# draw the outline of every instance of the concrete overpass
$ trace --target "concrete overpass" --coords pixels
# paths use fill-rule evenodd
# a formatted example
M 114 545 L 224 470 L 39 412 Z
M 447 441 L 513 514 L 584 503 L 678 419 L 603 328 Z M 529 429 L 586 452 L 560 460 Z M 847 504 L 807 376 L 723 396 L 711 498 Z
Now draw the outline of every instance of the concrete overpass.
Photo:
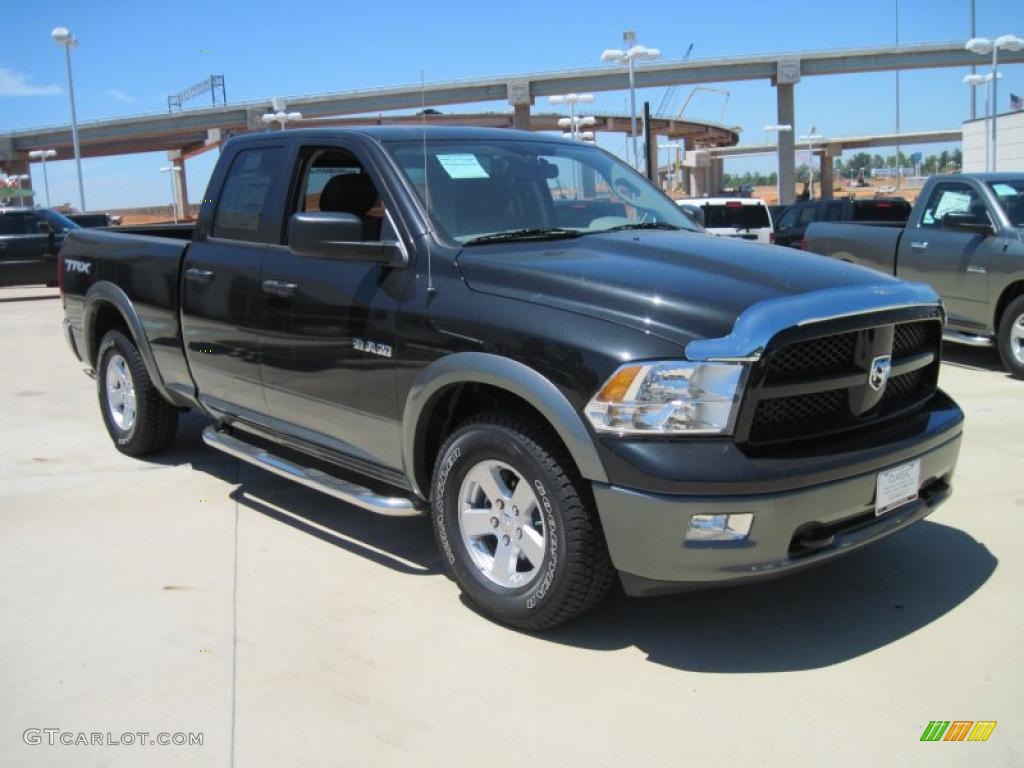
M 905 146 L 920 144 L 958 142 L 962 141 L 962 128 L 948 130 L 928 131 L 841 137 L 825 137 L 814 142 L 813 153 L 821 158 L 821 192 L 823 200 L 831 198 L 833 186 L 833 159 L 846 150 L 880 147 Z M 724 158 L 731 157 L 775 154 L 778 150 L 777 144 L 758 144 L 756 145 L 738 145 L 708 149 L 707 153 L 714 167 L 718 169 L 717 177 L 720 181 L 721 174 L 721 162 Z M 797 142 L 793 143 L 795 149 L 805 151 L 811 148 L 810 142 Z
M 965 50 L 963 41 L 925 44 L 663 62 L 641 66 L 635 74 L 638 88 L 718 82 L 768 80 L 777 90 L 777 123 L 794 125 L 794 85 L 803 77 L 910 69 L 965 67 L 985 63 L 978 56 Z M 371 89 L 287 98 L 288 107 L 312 118 L 372 113 L 505 100 L 513 107 L 513 126 L 525 129 L 532 127 L 530 109 L 536 98 L 565 92 L 625 90 L 629 84 L 625 67 L 603 66 L 586 69 L 501 76 L 434 84 Z M 97 153 L 116 154 L 164 149 L 177 153 L 176 161 L 218 144 L 229 131 L 261 130 L 260 116 L 269 109 L 269 100 L 169 114 L 148 115 L 95 122 L 84 126 Z M 42 147 L 55 148 L 65 156 L 70 142 L 70 128 L 60 126 L 9 132 L 0 136 L 0 164 L 9 172 L 25 172 L 28 150 Z M 795 185 L 795 150 L 793 133 L 779 134 L 779 173 L 782 190 L 792 190 Z M 1002 53 L 1001 64 L 1024 62 L 1024 51 Z

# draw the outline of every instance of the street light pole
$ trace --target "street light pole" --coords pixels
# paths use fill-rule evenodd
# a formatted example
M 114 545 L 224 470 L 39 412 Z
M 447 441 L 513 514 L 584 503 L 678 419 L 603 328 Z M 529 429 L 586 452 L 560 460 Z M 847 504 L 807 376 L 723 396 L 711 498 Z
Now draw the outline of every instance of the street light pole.
M 66 27 L 56 27 L 51 31 L 51 36 L 54 41 L 65 48 L 67 74 L 71 119 L 73 148 L 76 165 L 80 210 L 84 213 L 86 208 L 83 179 L 81 167 L 81 159 L 72 73 L 70 50 L 78 45 L 78 40 Z
M 1024 38 L 1010 34 L 1006 34 L 991 40 L 984 38 L 971 38 L 965 45 L 965 49 L 980 55 L 992 54 L 991 91 L 991 108 L 992 118 L 990 131 L 991 135 L 991 171 L 995 172 L 997 168 L 997 155 L 998 95 L 997 82 L 999 77 L 998 70 L 998 50 L 1003 49 L 1009 51 L 1018 51 L 1024 48 Z
M 661 57 L 661 50 L 654 48 L 648 48 L 636 43 L 636 34 L 632 31 L 628 31 L 623 34 L 624 41 L 629 48 L 625 50 L 619 49 L 605 49 L 600 58 L 604 61 L 627 65 L 630 93 L 630 108 L 632 160 L 635 169 L 639 169 L 640 165 L 639 160 L 638 135 L 635 95 L 635 62 L 639 60 L 653 60 Z
M 970 74 L 963 77 L 963 82 L 971 87 L 972 99 L 974 98 L 976 88 L 980 86 L 984 86 L 985 97 L 984 102 L 984 112 L 983 117 L 984 123 L 983 130 L 985 145 L 985 151 L 984 170 L 988 171 L 990 167 L 990 138 L 988 121 L 989 119 L 989 84 L 991 80 L 991 75 Z
M 808 193 L 811 200 L 814 196 L 813 190 L 814 186 L 814 170 L 813 166 L 814 154 L 813 156 L 814 141 L 824 138 L 823 136 L 815 133 L 816 128 L 813 124 L 810 128 L 810 134 L 798 137 L 800 141 L 807 141 L 808 145 L 809 159 L 808 165 L 809 167 L 809 180 Z
M 47 208 L 51 207 L 50 196 L 48 184 L 48 178 L 46 166 L 46 159 L 54 157 L 58 154 L 55 149 L 46 149 L 44 150 L 33 150 L 28 153 L 30 159 L 37 159 L 41 161 L 43 174 Z

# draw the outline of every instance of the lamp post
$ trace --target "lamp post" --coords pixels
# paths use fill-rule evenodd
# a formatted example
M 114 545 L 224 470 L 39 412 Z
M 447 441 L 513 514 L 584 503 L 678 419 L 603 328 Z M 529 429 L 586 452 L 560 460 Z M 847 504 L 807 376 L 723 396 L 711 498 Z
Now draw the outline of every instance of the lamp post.
M 984 84 L 985 89 L 984 96 L 984 126 L 983 131 L 985 139 L 985 153 L 984 170 L 988 171 L 990 168 L 990 147 L 989 120 L 989 85 L 993 80 L 991 73 L 986 74 L 971 74 L 964 76 L 963 82 L 968 85 L 973 89 Z
M 987 55 L 990 51 L 992 55 L 991 90 L 991 110 L 992 114 L 991 133 L 991 171 L 995 172 L 997 168 L 997 121 L 998 109 L 997 82 L 999 77 L 998 70 L 998 50 L 1017 51 L 1024 49 L 1024 39 L 1016 35 L 1006 34 L 991 40 L 980 37 L 971 38 L 965 45 L 965 49 L 980 55 Z
M 178 224 L 178 216 L 176 194 L 177 190 L 176 181 L 177 175 L 181 173 L 182 169 L 177 166 L 172 165 L 159 168 L 160 172 L 166 173 L 170 173 L 171 191 L 171 201 L 174 223 Z
M 79 142 L 70 52 L 72 48 L 78 46 L 78 39 L 65 27 L 55 27 L 51 33 L 52 39 L 59 45 L 63 46 L 65 50 L 67 75 L 70 106 L 73 148 L 76 165 L 80 209 L 84 213 L 86 209 Z
M 572 138 L 577 138 L 579 125 L 594 125 L 596 122 L 595 118 L 591 117 L 576 118 L 576 107 L 577 103 L 590 103 L 594 101 L 594 95 L 589 93 L 577 94 L 576 92 L 562 95 L 551 95 L 548 100 L 550 104 L 568 104 L 570 111 L 570 116 L 568 124 L 563 124 L 564 119 L 560 119 L 558 123 L 560 127 L 570 127 L 570 131 L 573 135 Z
M 790 132 L 793 130 L 791 124 L 773 124 L 769 125 L 765 125 L 763 129 L 767 132 L 776 134 L 776 145 L 778 148 L 778 134 L 782 132 Z M 777 202 L 781 202 L 781 174 L 777 174 Z
M 272 100 L 272 108 L 276 111 L 265 114 L 261 117 L 261 121 L 268 126 L 275 122 L 280 124 L 281 130 L 285 129 L 288 122 L 298 121 L 303 119 L 301 112 L 286 112 L 284 99 L 275 96 Z
M 606 49 L 601 55 L 601 60 L 618 64 L 626 64 L 628 68 L 630 95 L 630 116 L 631 122 L 633 166 L 638 170 L 640 166 L 637 139 L 637 125 L 635 95 L 635 65 L 638 61 L 659 59 L 662 52 L 656 48 L 650 48 L 636 43 L 636 34 L 632 31 L 628 31 L 623 34 L 624 43 L 629 46 L 626 50 L 618 49 Z
M 46 159 L 54 157 L 58 154 L 55 149 L 46 149 L 44 150 L 33 150 L 28 153 L 29 159 L 40 160 L 42 164 L 42 168 L 44 179 L 44 185 L 46 197 L 46 204 L 47 208 L 51 207 L 50 197 L 48 183 L 48 177 L 46 167 Z
M 809 181 L 808 192 L 810 200 L 814 198 L 814 174 L 813 161 L 814 141 L 822 139 L 822 135 L 815 133 L 815 126 L 810 126 L 810 133 L 799 137 L 799 141 L 806 141 L 808 144 L 809 164 Z M 897 155 L 897 166 L 899 165 Z

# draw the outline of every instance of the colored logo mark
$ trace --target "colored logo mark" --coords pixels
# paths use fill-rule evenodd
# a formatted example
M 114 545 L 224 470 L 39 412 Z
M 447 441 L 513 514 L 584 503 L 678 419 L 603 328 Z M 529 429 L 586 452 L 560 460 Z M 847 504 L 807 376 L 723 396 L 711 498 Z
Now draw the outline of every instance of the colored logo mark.
M 998 721 L 930 721 L 919 741 L 987 741 Z

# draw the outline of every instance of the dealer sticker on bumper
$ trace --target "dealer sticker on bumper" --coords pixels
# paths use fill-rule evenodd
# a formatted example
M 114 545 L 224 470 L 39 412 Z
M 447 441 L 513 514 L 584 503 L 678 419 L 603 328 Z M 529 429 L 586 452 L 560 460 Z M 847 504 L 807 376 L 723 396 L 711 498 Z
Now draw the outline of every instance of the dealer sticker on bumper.
M 920 459 L 877 474 L 875 512 L 877 516 L 917 499 L 920 482 Z

